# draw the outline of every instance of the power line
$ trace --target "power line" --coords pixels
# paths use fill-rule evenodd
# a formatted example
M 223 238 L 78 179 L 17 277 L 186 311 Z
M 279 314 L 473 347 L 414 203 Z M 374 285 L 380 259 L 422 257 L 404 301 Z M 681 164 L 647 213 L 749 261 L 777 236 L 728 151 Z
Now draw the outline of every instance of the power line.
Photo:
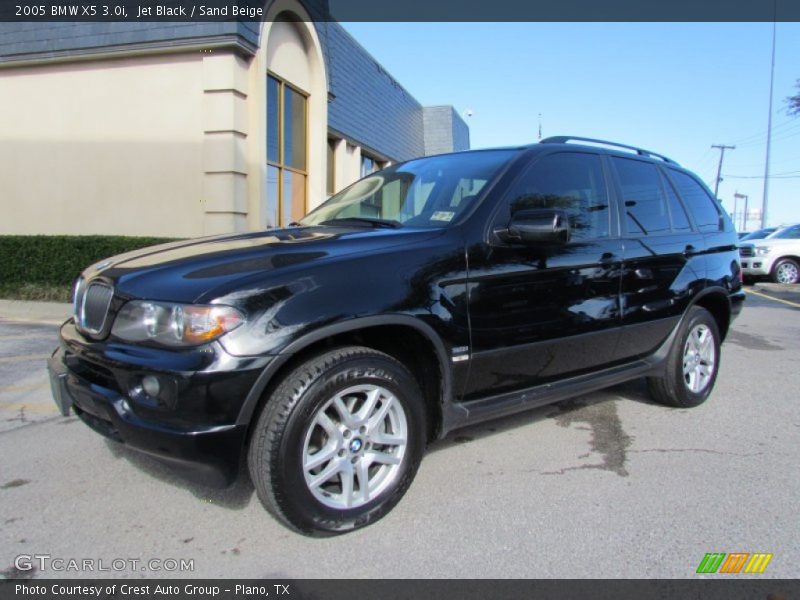
M 769 179 L 785 179 L 800 178 L 800 171 L 794 171 L 790 172 L 780 173 L 769 175 Z M 727 174 L 723 177 L 734 179 L 764 179 L 765 175 L 750 175 L 746 176 L 736 175 L 727 175 Z
M 778 132 L 777 135 L 772 137 L 772 141 L 779 141 L 791 138 L 800 135 L 800 123 L 795 123 L 795 127 L 788 128 Z M 750 142 L 739 144 L 740 147 L 745 147 L 760 146 L 766 142 L 766 138 L 760 139 Z M 774 132 L 777 128 L 773 128 Z
M 733 140 L 732 143 L 743 146 L 753 145 L 762 143 L 766 140 L 767 130 L 763 130 L 757 133 Z M 798 124 L 794 117 L 790 117 L 773 127 L 773 132 L 784 130 L 780 133 L 784 133 Z

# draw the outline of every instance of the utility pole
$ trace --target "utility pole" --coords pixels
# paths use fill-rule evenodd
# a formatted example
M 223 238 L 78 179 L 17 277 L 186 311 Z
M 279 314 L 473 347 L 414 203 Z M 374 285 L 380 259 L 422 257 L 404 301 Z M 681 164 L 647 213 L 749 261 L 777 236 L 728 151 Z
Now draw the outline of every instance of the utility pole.
M 716 144 L 711 146 L 712 148 L 716 148 L 720 149 L 720 158 L 718 166 L 718 170 L 716 180 L 714 193 L 715 197 L 718 197 L 718 190 L 721 179 L 721 169 L 726 148 L 733 150 L 737 146 L 733 145 Z
M 748 213 L 747 215 L 748 207 L 748 195 L 742 194 L 736 192 L 734 195 L 735 200 L 738 201 L 738 199 L 744 199 L 744 211 L 742 221 L 742 229 L 739 231 L 746 231 L 747 227 Z
M 772 49 L 771 60 L 771 70 L 769 96 L 768 125 L 765 164 L 765 171 L 763 191 L 761 222 L 761 227 L 765 228 L 767 224 L 768 197 L 770 173 L 770 155 L 771 143 L 772 121 L 774 80 L 775 60 L 777 7 L 777 2 L 774 2 L 775 17 L 773 21 Z

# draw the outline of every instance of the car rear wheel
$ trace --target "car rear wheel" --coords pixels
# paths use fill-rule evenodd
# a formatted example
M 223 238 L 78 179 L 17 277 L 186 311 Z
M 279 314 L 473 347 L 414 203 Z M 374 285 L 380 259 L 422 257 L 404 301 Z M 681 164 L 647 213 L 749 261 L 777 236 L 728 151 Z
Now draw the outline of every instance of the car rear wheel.
M 364 347 L 347 347 L 328 352 L 307 361 L 292 371 L 278 386 L 267 401 L 253 432 L 249 448 L 248 465 L 258 496 L 268 511 L 291 528 L 308 535 L 329 535 L 346 532 L 373 523 L 388 513 L 404 494 L 414 477 L 423 453 L 426 440 L 425 410 L 421 393 L 412 375 L 402 364 L 388 355 Z
M 784 259 L 780 259 L 775 265 L 772 272 L 772 279 L 775 283 L 790 284 L 797 284 L 800 280 L 800 265 L 794 260 L 786 258 Z
M 679 330 L 669 354 L 664 376 L 648 378 L 648 387 L 653 398 L 664 405 L 683 408 L 698 406 L 708 398 L 715 384 L 720 360 L 720 339 L 718 327 L 715 319 L 706 309 L 695 306 L 690 309 Z

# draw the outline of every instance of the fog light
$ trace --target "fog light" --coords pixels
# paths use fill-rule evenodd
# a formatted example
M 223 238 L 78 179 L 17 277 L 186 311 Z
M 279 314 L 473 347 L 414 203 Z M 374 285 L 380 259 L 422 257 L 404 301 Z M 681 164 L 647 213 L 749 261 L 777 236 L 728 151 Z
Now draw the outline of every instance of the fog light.
M 160 391 L 160 383 L 157 377 L 151 375 L 147 375 L 142 378 L 142 387 L 146 394 L 152 398 L 158 398 Z

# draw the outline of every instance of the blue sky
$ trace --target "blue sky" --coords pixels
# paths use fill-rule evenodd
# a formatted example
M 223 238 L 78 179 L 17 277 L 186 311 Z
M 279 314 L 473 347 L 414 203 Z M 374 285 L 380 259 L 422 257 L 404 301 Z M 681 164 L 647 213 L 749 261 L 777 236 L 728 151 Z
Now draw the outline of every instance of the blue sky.
M 772 23 L 344 23 L 345 28 L 423 105 L 453 104 L 470 126 L 472 148 L 535 142 L 537 138 L 538 116 L 541 112 L 544 136 L 566 134 L 613 140 L 639 146 L 668 155 L 701 176 L 713 190 L 719 151 L 710 149 L 711 144 L 736 144 L 737 149 L 726 153 L 719 195 L 728 211 L 733 209 L 735 191 L 749 196 L 749 210 L 760 210 L 763 195 Z M 770 179 L 768 219 L 771 224 L 800 221 L 800 117 L 788 117 L 784 98 L 796 92 L 795 81 L 800 78 L 800 23 L 778 23 L 773 113 L 772 175 L 789 174 Z M 758 220 L 752 220 L 747 229 L 758 228 Z M 469 108 L 474 116 L 464 116 Z

